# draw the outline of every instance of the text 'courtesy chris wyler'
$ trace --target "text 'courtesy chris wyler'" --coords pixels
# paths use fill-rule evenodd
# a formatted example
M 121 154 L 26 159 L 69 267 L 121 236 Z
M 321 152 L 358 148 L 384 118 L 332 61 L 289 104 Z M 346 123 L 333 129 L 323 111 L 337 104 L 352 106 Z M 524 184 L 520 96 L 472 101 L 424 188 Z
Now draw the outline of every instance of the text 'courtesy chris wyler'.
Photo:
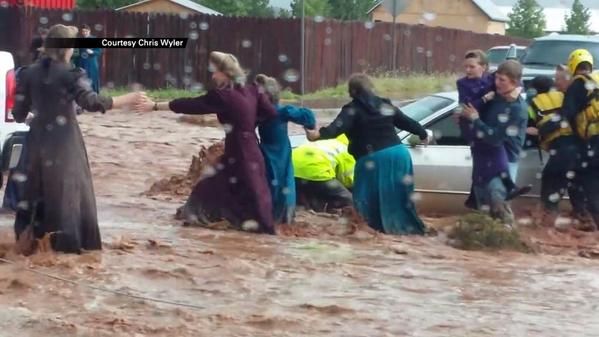
M 45 43 L 47 48 L 185 48 L 187 43 L 188 38 L 47 38 Z

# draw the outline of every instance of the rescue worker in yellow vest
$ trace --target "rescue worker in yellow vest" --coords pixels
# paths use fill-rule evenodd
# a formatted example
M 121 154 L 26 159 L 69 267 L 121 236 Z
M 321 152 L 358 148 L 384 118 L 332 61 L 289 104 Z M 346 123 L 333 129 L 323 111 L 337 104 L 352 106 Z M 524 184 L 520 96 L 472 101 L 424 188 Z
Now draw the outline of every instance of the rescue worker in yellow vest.
M 352 194 L 350 190 L 353 185 L 353 180 L 355 161 L 354 157 L 348 153 L 349 140 L 344 134 L 335 139 L 315 141 L 299 146 L 292 151 L 292 158 L 298 198 L 298 204 L 302 205 L 319 212 L 328 211 L 342 208 L 353 205 Z
M 578 191 L 580 177 L 577 177 L 579 163 L 581 162 L 580 143 L 568 123 L 561 124 L 560 112 L 563 104 L 564 93 L 552 90 L 554 83 L 552 79 L 546 76 L 537 76 L 531 82 L 531 87 L 536 95 L 528 97 L 529 101 L 529 117 L 539 141 L 539 147 L 550 154 L 548 161 L 543 169 L 541 181 L 541 202 L 544 214 L 540 220 L 543 223 L 552 223 L 556 220 L 559 210 L 559 203 L 564 194 L 568 191 L 573 210 L 573 218 L 580 222 L 585 222 L 585 200 L 583 192 Z M 559 129 L 550 124 L 560 122 Z
M 577 49 L 570 54 L 567 65 L 572 81 L 565 94 L 561 113 L 563 120 L 562 127 L 569 123 L 572 127 L 573 132 L 581 143 L 581 154 L 580 167 L 577 174 L 581 175 L 580 179 L 586 196 L 587 206 L 594 221 L 592 225 L 584 229 L 596 230 L 599 223 L 599 86 L 599 76 L 593 73 L 593 57 L 587 49 Z

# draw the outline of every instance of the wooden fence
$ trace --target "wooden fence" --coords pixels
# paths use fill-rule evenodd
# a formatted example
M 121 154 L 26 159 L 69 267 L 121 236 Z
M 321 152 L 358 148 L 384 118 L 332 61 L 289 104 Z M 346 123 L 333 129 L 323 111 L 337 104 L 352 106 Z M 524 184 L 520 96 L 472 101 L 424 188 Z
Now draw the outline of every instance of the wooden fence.
M 213 50 L 231 52 L 237 56 L 244 67 L 254 75 L 261 72 L 279 78 L 283 85 L 297 92 L 300 88 L 301 48 L 301 21 L 296 19 L 234 17 L 118 12 L 107 10 L 84 11 L 78 10 L 72 12 L 16 7 L 0 7 L 0 49 L 11 51 L 20 65 L 29 62 L 29 43 L 39 27 L 47 27 L 59 23 L 76 25 L 87 24 L 92 27 L 92 34 L 99 37 L 190 37 L 186 49 L 105 49 L 101 63 L 102 85 L 124 86 L 135 82 L 149 88 L 172 86 L 182 88 L 209 81 L 207 54 Z M 452 29 L 414 25 L 383 23 L 345 22 L 333 20 L 316 21 L 308 19 L 305 26 L 306 68 L 305 88 L 308 92 L 343 82 L 354 71 L 390 71 L 393 67 L 393 35 L 396 42 L 396 70 L 400 72 L 414 72 L 435 73 L 460 71 L 463 52 L 473 48 L 487 49 L 492 46 L 513 43 L 528 44 L 528 40 L 521 40 L 499 35 L 490 35 Z

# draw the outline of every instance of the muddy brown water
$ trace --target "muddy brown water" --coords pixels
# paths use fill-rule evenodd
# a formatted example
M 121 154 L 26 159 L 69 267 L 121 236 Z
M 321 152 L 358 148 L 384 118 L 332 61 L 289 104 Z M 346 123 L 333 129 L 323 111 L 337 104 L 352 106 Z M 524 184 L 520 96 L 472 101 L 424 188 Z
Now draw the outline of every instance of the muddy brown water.
M 103 116 L 89 114 L 80 117 L 92 166 L 105 251 L 77 256 L 39 254 L 27 259 L 6 252 L 5 257 L 17 262 L 13 265 L 0 263 L 0 336 L 389 336 L 596 336 L 599 329 L 599 260 L 577 258 L 574 254 L 551 255 L 537 254 L 465 252 L 444 245 L 441 237 L 391 237 L 360 231 L 350 235 L 335 235 L 335 227 L 343 226 L 343 218 L 301 212 L 298 219 L 303 225 L 326 228 L 327 235 L 312 237 L 269 236 L 182 227 L 172 216 L 183 200 L 173 196 L 148 197 L 143 194 L 154 182 L 169 175 L 186 173 L 191 157 L 203 146 L 222 138 L 223 131 L 217 128 L 180 123 L 174 115 L 167 113 L 143 114 L 111 112 Z M 134 299 L 63 282 L 27 272 L 24 266 L 89 285 L 198 306 L 191 308 Z M 0 248 L 10 245 L 12 216 L 3 214 L 0 218 Z

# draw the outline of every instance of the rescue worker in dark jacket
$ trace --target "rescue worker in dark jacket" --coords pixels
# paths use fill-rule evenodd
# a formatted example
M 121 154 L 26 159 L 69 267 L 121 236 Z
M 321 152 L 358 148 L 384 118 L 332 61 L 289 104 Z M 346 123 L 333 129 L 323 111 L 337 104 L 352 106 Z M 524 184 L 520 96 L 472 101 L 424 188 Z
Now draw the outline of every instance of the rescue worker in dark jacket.
M 567 66 L 572 77 L 572 81 L 565 95 L 561 113 L 540 132 L 551 132 L 572 126 L 572 131 L 580 142 L 580 167 L 577 174 L 580 175 L 581 183 L 586 196 L 589 211 L 594 221 L 590 227 L 585 229 L 596 230 L 599 222 L 599 156 L 595 155 L 599 152 L 599 76 L 593 73 L 593 56 L 586 49 L 579 49 L 572 52 L 569 57 Z
M 557 129 L 550 127 L 551 122 L 556 122 L 561 119 L 558 115 L 562 107 L 564 96 L 563 92 L 551 90 L 554 85 L 553 80 L 546 76 L 538 76 L 532 80 L 531 86 L 537 94 L 529 99 L 529 116 L 538 136 L 540 148 L 548 152 L 550 156 L 542 172 L 541 185 L 541 202 L 543 209 L 543 223 L 553 223 L 558 215 L 560 201 L 567 190 L 572 204 L 574 220 L 584 221 L 585 207 L 584 194 L 578 193 L 575 187 L 580 179 L 577 175 L 578 166 L 581 161 L 580 143 L 569 124 L 565 123 Z

